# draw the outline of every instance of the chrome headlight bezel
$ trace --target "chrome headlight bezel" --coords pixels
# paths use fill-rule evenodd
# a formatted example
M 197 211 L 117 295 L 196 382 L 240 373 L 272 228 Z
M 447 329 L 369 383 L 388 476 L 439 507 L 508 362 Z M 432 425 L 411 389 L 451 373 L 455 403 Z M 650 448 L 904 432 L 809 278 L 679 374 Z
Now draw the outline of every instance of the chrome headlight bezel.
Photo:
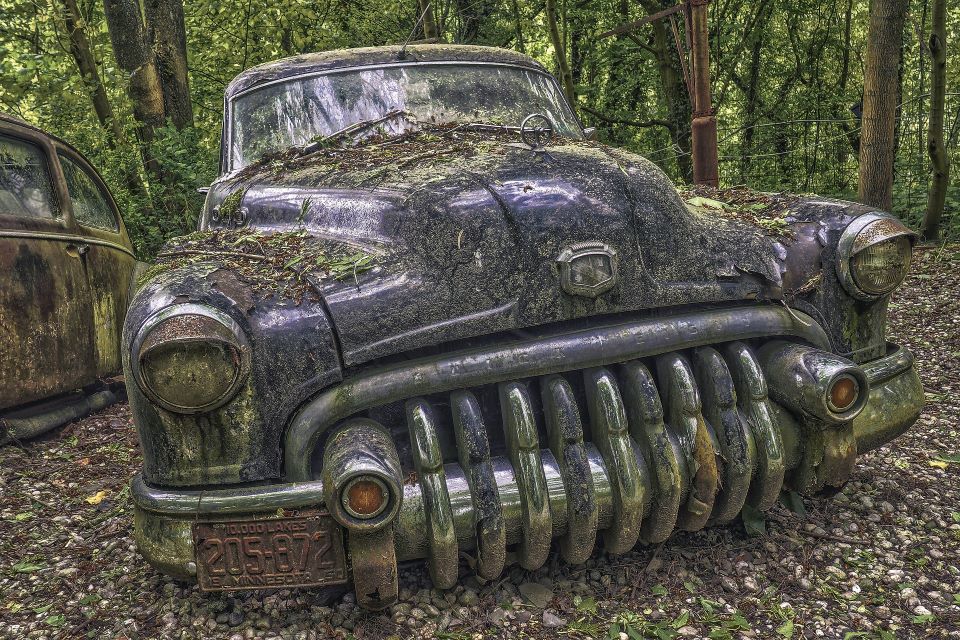
M 229 315 L 217 309 L 202 304 L 184 303 L 166 308 L 150 316 L 141 327 L 131 345 L 130 360 L 130 369 L 137 385 L 147 398 L 159 406 L 172 412 L 189 415 L 212 411 L 232 400 L 247 379 L 250 371 L 250 345 L 244 331 Z M 149 384 L 142 365 L 142 358 L 155 348 L 176 343 L 190 344 L 200 342 L 217 343 L 231 350 L 236 356 L 233 378 L 216 397 L 204 403 L 193 406 L 176 402 L 157 393 Z M 168 322 L 186 318 L 191 316 L 200 318 L 200 322 L 194 322 L 196 329 L 182 333 L 152 345 L 150 340 L 155 339 L 155 332 Z
M 857 281 L 852 264 L 854 258 L 867 248 L 902 237 L 908 238 L 910 245 L 910 250 L 907 258 L 909 262 L 917 235 L 891 215 L 879 213 L 867 213 L 855 218 L 844 230 L 839 240 L 837 252 L 837 273 L 841 283 L 846 291 L 857 300 L 872 302 L 889 295 L 900 286 L 909 270 L 909 263 L 903 277 L 886 291 L 880 292 L 866 291 Z

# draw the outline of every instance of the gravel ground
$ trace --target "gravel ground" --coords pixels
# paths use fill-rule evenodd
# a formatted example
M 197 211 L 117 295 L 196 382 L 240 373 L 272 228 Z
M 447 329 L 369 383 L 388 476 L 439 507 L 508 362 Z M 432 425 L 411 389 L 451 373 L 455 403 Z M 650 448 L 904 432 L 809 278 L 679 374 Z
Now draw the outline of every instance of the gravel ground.
M 514 569 L 498 582 L 485 584 L 466 576 L 452 592 L 434 591 L 423 567 L 402 570 L 401 602 L 384 614 L 366 614 L 356 607 L 351 593 L 332 601 L 313 591 L 283 591 L 213 597 L 171 581 L 148 567 L 135 551 L 131 535 L 131 510 L 126 483 L 141 461 L 127 407 L 118 405 L 24 447 L 0 449 L 0 638 L 340 638 L 438 637 L 456 640 L 488 637 L 655 638 L 895 638 L 960 636 L 960 463 L 955 463 L 960 407 L 960 244 L 919 252 L 916 268 L 892 306 L 891 336 L 915 350 L 930 404 L 915 428 L 890 446 L 861 457 L 852 481 L 832 500 L 806 499 L 803 508 L 778 506 L 766 517 L 766 534 L 749 538 L 741 525 L 676 536 L 663 545 L 612 558 L 598 551 L 585 566 L 565 566 L 555 557 L 537 573 Z

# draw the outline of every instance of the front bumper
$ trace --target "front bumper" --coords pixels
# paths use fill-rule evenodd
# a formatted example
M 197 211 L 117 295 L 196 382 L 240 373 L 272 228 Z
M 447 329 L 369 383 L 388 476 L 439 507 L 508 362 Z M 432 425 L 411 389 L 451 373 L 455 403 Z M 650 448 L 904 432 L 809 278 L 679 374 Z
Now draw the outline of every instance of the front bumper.
M 590 442 L 574 433 L 551 438 L 548 448 L 539 449 L 534 428 L 514 421 L 510 428 L 527 436 L 513 439 L 506 456 L 487 456 L 474 465 L 437 463 L 436 438 L 420 436 L 428 446 L 417 466 L 419 482 L 403 484 L 400 511 L 389 527 L 372 534 L 346 531 L 359 602 L 373 608 L 388 605 L 395 596 L 397 561 L 427 559 L 436 586 L 446 587 L 456 580 L 458 551 L 474 550 L 482 573 L 495 574 L 502 570 L 505 545 L 519 544 L 520 563 L 529 569 L 540 565 L 555 538 L 567 560 L 581 563 L 592 551 L 599 530 L 609 551 L 623 552 L 639 541 L 651 543 L 665 539 L 675 527 L 690 530 L 733 519 L 745 502 L 762 509 L 771 506 L 783 485 L 807 494 L 846 481 L 855 455 L 881 446 L 906 430 L 918 417 L 925 401 L 910 351 L 891 345 L 886 356 L 861 366 L 871 389 L 865 407 L 850 424 L 816 427 L 767 398 L 763 376 L 750 380 L 750 366 L 737 370 L 738 343 L 729 343 L 722 351 L 740 385 L 737 406 L 724 405 L 722 390 L 714 379 L 673 360 L 703 402 L 683 407 L 683 388 L 674 389 L 671 401 L 628 416 L 603 411 L 603 398 L 591 398 L 590 423 L 603 422 L 603 429 L 593 423 Z M 322 480 L 203 490 L 172 490 L 150 487 L 139 474 L 132 480 L 136 540 L 143 557 L 164 572 L 190 581 L 196 574 L 191 526 L 195 521 L 277 518 L 278 510 L 315 509 L 325 501 Z M 713 493 L 706 504 L 701 488 L 705 467 L 713 476 Z M 741 449 L 729 428 L 739 425 L 749 425 Z M 685 439 L 680 429 L 663 427 L 686 421 L 692 426 L 692 438 Z M 589 379 L 596 389 L 604 389 L 604 368 Z M 495 496 L 495 506 L 477 496 Z M 588 487 L 588 491 L 571 491 L 570 487 Z M 717 455 L 701 456 L 706 448 Z

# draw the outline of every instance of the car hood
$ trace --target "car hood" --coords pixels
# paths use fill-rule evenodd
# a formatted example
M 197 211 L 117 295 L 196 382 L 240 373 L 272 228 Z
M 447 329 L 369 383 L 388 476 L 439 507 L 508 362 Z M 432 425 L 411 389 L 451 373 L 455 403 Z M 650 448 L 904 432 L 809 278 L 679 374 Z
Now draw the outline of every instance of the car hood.
M 450 342 L 596 316 L 705 303 L 727 303 L 780 297 L 786 251 L 778 239 L 756 225 L 690 211 L 667 178 L 655 165 L 638 156 L 587 142 L 562 142 L 537 152 L 511 141 L 467 138 L 467 145 L 426 144 L 398 155 L 387 149 L 388 161 L 371 149 L 345 163 L 333 154 L 268 162 L 214 187 L 203 222 L 205 227 L 239 223 L 267 231 L 302 227 L 316 237 L 354 244 L 375 255 L 374 269 L 339 281 L 308 276 L 322 295 L 336 332 L 344 364 L 349 367 Z M 615 252 L 616 280 L 609 290 L 595 297 L 571 294 L 562 287 L 559 256 L 585 243 L 600 243 Z M 228 212 L 224 193 L 242 193 Z

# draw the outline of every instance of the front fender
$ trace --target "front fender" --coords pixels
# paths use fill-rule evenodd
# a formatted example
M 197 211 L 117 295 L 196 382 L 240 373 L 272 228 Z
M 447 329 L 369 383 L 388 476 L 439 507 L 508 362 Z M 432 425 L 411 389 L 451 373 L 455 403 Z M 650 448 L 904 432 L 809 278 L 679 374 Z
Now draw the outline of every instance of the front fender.
M 282 473 L 281 444 L 290 408 L 298 406 L 322 388 L 342 379 L 341 366 L 332 327 L 318 295 L 295 301 L 276 294 L 266 298 L 237 277 L 233 271 L 205 261 L 189 264 L 153 266 L 141 279 L 143 283 L 131 304 L 124 327 L 123 344 L 124 367 L 132 415 L 139 434 L 144 456 L 144 477 L 149 483 L 161 486 L 186 486 L 236 483 L 280 478 Z M 139 387 L 130 366 L 137 335 L 152 316 L 184 303 L 207 305 L 230 316 L 245 334 L 251 348 L 249 376 L 230 401 L 212 411 L 186 415 L 167 410 L 150 400 Z

